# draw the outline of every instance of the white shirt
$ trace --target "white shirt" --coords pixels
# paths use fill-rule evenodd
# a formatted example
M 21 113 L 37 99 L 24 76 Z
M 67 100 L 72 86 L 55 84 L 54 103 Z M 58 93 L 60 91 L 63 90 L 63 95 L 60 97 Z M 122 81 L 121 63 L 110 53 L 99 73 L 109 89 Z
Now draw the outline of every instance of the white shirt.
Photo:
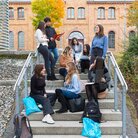
M 38 48 L 40 44 L 44 45 L 45 47 L 45 45 L 48 46 L 48 44 L 49 38 L 48 40 L 45 34 L 43 34 L 43 32 L 39 29 L 37 29 L 35 33 L 36 43 L 37 41 L 37 46 Z

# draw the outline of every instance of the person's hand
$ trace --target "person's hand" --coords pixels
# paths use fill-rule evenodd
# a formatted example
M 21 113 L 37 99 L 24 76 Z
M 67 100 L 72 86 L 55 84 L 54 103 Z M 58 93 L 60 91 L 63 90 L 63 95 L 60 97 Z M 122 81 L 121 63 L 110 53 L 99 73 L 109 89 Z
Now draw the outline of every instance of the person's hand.
M 95 65 L 93 64 L 91 64 L 89 68 L 90 71 Z
M 65 83 L 68 85 L 69 84 L 69 80 L 68 79 Z
M 44 94 L 44 97 L 47 97 L 47 94 Z
M 49 39 L 52 41 L 54 41 L 54 38 L 52 37 Z
M 56 40 L 59 41 L 60 41 L 60 37 L 57 37 Z
M 102 77 L 101 80 L 101 82 L 104 82 L 102 83 L 106 82 L 105 78 Z

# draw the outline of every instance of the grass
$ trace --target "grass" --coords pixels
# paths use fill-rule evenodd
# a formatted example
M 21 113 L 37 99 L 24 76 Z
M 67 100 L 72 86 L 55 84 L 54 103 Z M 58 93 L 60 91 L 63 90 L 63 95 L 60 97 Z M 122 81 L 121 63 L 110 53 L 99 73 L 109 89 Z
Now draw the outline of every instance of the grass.
M 128 94 L 126 98 L 127 100 L 127 106 L 130 112 L 132 120 L 135 126 L 137 132 L 138 134 L 138 121 L 136 109 L 130 97 L 129 96 Z

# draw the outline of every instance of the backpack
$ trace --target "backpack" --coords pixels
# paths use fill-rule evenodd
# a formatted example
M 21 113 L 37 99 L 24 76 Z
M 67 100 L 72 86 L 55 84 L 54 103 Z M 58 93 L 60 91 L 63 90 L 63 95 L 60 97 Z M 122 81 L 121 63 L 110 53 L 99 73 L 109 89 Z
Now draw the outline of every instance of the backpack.
M 14 117 L 13 123 L 14 125 L 15 138 L 33 138 L 33 136 L 29 120 L 24 114 L 16 114 Z
M 83 113 L 82 118 L 87 117 L 85 118 L 89 118 L 96 122 L 100 123 L 101 121 L 101 119 L 102 115 L 100 111 L 98 101 L 97 103 L 95 99 L 90 100 L 92 101 L 88 101 L 88 103 L 86 105 Z

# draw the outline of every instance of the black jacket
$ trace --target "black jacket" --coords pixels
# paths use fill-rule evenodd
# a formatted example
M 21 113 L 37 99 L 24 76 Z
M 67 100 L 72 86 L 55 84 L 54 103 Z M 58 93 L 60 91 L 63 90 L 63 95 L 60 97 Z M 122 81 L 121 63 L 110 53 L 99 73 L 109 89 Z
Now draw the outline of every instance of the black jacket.
M 41 78 L 39 78 L 35 75 L 33 75 L 31 79 L 31 91 L 30 95 L 40 95 L 44 96 L 45 92 L 46 94 L 45 88 L 46 84 L 45 81 L 45 77 Z
M 51 41 L 50 38 L 54 36 L 56 33 L 55 29 L 50 26 L 47 26 L 45 30 L 46 30 L 46 33 L 47 37 L 50 41 L 48 43 L 48 47 L 49 49 L 53 49 L 56 48 L 56 42 L 55 41 Z

